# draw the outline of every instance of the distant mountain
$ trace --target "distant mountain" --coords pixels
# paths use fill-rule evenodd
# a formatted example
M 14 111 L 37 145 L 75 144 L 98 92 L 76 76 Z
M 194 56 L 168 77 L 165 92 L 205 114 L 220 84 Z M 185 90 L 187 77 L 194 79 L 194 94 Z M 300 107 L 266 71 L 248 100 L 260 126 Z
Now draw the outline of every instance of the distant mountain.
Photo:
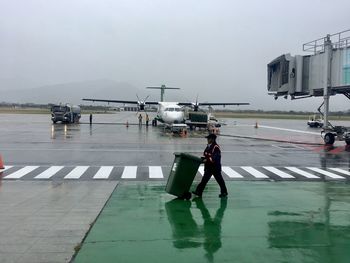
M 133 100 L 137 100 L 136 94 L 142 99 L 147 95 L 147 90 L 137 88 L 128 83 L 118 82 L 110 80 L 95 80 L 90 81 L 71 83 L 67 83 L 43 86 L 36 88 L 15 89 L 11 88 L 7 90 L 1 90 L 0 102 L 25 103 L 42 103 L 40 104 L 55 103 L 93 104 L 92 103 L 82 101 L 82 98 L 118 99 Z M 153 98 L 158 97 L 158 94 L 154 94 Z

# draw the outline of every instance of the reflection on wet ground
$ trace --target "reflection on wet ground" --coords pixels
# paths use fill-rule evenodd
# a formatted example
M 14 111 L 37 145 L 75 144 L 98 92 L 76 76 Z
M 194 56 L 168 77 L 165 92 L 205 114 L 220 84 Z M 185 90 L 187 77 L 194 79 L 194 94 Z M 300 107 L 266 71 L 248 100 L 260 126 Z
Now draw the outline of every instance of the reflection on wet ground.
M 213 262 L 215 253 L 221 248 L 221 224 L 227 204 L 227 198 L 221 199 L 220 202 L 220 206 L 213 217 L 210 214 L 202 198 L 196 198 L 191 201 L 186 201 L 178 199 L 175 199 L 166 203 L 165 206 L 169 222 L 171 225 L 173 233 L 173 244 L 175 248 L 181 249 L 203 247 L 206 252 L 205 255 L 209 262 Z M 199 225 L 194 219 L 191 210 L 191 204 L 196 204 L 196 208 L 200 211 L 203 221 L 202 225 Z
M 51 127 L 51 139 L 69 139 L 75 136 L 80 133 L 80 127 L 82 127 L 78 124 L 52 124 Z M 92 135 L 91 132 L 91 126 L 90 129 L 90 135 Z
M 350 245 L 350 189 L 346 183 L 302 183 L 294 182 L 274 183 L 228 182 L 230 196 L 226 199 L 217 198 L 218 186 L 214 183 L 210 183 L 202 198 L 189 201 L 174 199 L 174 197 L 164 193 L 164 185 L 133 183 L 126 183 L 119 185 L 87 237 L 74 262 L 112 262 L 117 259 L 121 262 L 139 262 L 145 259 L 155 262 L 299 262 L 317 263 L 322 262 L 348 262 Z

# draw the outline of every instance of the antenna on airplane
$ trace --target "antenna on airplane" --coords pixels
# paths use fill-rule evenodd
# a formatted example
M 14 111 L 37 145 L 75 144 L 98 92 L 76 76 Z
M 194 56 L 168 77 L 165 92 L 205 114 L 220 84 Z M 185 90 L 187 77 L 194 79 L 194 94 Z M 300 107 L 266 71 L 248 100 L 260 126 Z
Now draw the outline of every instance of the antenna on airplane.
M 163 84 L 164 85 L 162 85 L 159 87 L 147 87 L 145 88 L 152 89 L 160 89 L 161 91 L 161 96 L 160 101 L 163 102 L 164 96 L 164 90 L 167 89 L 181 89 L 179 88 L 169 87 L 165 87 L 167 86 Z

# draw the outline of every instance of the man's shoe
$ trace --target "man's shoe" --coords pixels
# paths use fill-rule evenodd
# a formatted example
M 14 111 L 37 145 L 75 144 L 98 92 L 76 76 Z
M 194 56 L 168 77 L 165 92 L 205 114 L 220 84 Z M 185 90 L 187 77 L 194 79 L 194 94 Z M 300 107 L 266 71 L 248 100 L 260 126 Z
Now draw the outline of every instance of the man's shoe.
M 199 197 L 202 197 L 202 194 L 195 191 L 192 191 L 193 194 Z
M 220 195 L 219 193 L 219 198 L 223 198 L 227 197 L 228 193 L 221 193 Z

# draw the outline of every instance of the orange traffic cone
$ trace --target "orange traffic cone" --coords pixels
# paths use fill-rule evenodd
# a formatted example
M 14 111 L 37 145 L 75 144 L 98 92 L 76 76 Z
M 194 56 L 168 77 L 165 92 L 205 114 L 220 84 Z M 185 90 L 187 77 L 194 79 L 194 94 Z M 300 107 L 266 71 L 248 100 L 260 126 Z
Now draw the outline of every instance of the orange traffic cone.
M 0 169 L 5 169 L 5 166 L 4 166 L 1 154 L 0 155 Z

